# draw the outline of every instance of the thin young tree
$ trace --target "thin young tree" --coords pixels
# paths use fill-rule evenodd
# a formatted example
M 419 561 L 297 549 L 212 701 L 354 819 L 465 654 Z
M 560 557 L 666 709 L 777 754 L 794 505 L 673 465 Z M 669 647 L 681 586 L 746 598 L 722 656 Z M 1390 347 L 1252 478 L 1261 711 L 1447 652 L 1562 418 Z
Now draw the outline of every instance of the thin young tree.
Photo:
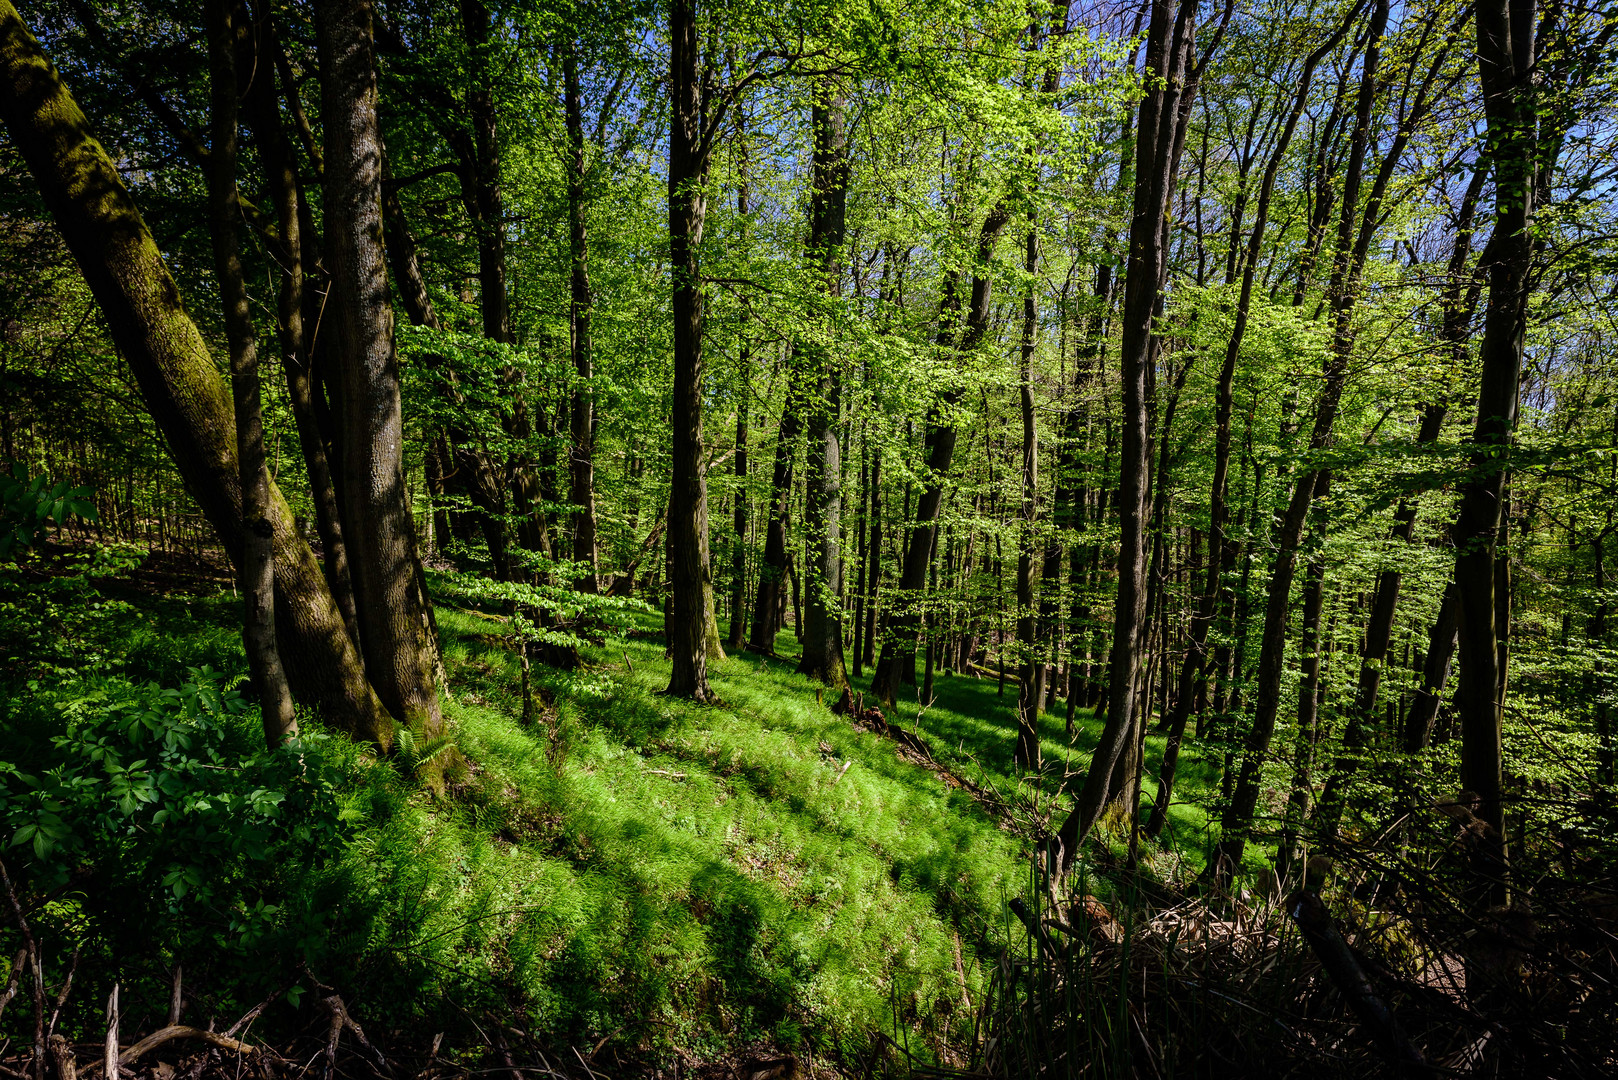
M 242 212 L 237 184 L 239 88 L 236 67 L 238 44 L 250 28 L 238 25 L 233 17 L 240 9 L 230 0 L 211 0 L 206 4 L 212 135 L 209 159 L 208 200 L 215 268 L 221 296 L 230 366 L 242 506 L 242 553 L 237 568 L 243 604 L 243 641 L 259 702 L 266 742 L 272 749 L 298 732 L 293 703 L 275 638 L 273 526 L 267 512 L 270 503 L 256 337 L 241 259 L 237 228 Z

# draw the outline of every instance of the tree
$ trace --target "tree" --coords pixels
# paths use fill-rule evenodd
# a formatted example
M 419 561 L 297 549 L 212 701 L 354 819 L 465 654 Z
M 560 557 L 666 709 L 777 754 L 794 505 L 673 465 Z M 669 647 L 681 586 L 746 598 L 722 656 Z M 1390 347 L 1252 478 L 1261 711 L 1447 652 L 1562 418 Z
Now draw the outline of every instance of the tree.
M 10 3 L 0 3 L 0 100 L 7 131 L 22 154 L 97 303 L 181 474 L 234 563 L 241 565 L 244 550 L 239 467 L 232 411 L 204 342 L 187 313 L 158 248 L 110 160 L 52 66 Z M 393 726 L 375 694 L 320 569 L 274 484 L 270 484 L 265 508 L 274 534 L 276 630 L 292 693 L 356 738 L 389 745 Z
M 1147 496 L 1150 447 L 1147 391 L 1148 367 L 1154 360 L 1153 318 L 1162 288 L 1169 204 L 1173 195 L 1179 154 L 1198 77 L 1195 38 L 1198 0 L 1185 0 L 1176 13 L 1167 0 L 1153 0 L 1145 64 L 1146 82 L 1137 123 L 1133 201 L 1121 323 L 1122 341 L 1119 359 L 1123 404 L 1118 504 L 1121 529 L 1117 600 L 1114 612 L 1106 723 L 1073 808 L 1058 832 L 1060 866 L 1064 871 L 1071 866 L 1081 843 L 1112 796 L 1114 766 L 1136 735 L 1136 683 L 1140 668 L 1147 585 Z
M 248 28 L 236 26 L 228 0 L 210 0 L 207 6 L 213 135 L 210 152 L 209 203 L 216 272 L 219 281 L 228 343 L 242 503 L 242 551 L 239 574 L 243 605 L 243 640 L 260 701 L 266 741 L 272 748 L 297 733 L 292 698 L 275 640 L 273 526 L 268 517 L 269 479 L 265 464 L 262 411 L 256 340 L 235 227 L 242 214 L 236 182 L 238 85 L 234 59 Z
M 425 737 L 435 737 L 444 726 L 435 681 L 436 642 L 423 583 L 411 510 L 406 498 L 403 465 L 404 436 L 397 355 L 394 348 L 391 299 L 388 293 L 381 204 L 382 147 L 377 121 L 372 8 L 368 0 L 325 0 L 316 7 L 318 49 L 321 65 L 326 254 L 330 270 L 336 406 L 341 426 L 341 504 L 356 593 L 361 645 L 371 683 L 394 718 Z
M 802 349 L 815 395 L 804 403 L 809 440 L 805 523 L 809 535 L 810 557 L 805 569 L 803 651 L 798 671 L 837 690 L 847 685 L 844 657 L 841 606 L 843 564 L 840 539 L 842 466 L 840 438 L 842 378 L 837 360 L 822 342 L 813 342 Z M 840 297 L 849 167 L 844 98 L 836 86 L 822 85 L 812 106 L 814 139 L 813 188 L 810 203 L 809 257 L 821 277 L 828 303 Z

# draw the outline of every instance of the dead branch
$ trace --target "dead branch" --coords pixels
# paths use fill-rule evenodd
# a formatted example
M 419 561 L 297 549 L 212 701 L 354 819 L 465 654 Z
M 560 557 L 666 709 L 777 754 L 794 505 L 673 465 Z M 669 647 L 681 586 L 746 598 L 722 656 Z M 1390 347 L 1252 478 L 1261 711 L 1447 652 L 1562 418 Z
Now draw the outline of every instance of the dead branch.
M 108 999 L 106 1010 L 106 1031 L 103 1069 L 107 1080 L 118 1080 L 119 1034 L 120 1015 L 119 1004 L 119 986 L 115 981 Z
M 27 962 L 28 954 L 27 949 L 20 949 L 14 959 L 8 984 L 6 990 L 0 994 L 0 1015 L 3 1015 L 5 1008 L 18 992 L 20 985 L 21 976 Z
M 146 1054 L 160 1046 L 176 1039 L 193 1039 L 205 1042 L 217 1047 L 243 1054 L 259 1054 L 259 1048 L 226 1035 L 185 1025 L 169 1025 L 147 1036 L 117 1056 L 116 1063 L 119 1069 L 127 1068 Z M 82 1076 L 86 1078 L 98 1074 L 106 1066 L 99 1062 L 87 1067 Z
M 1288 899 L 1287 910 L 1329 976 L 1355 1012 L 1371 1031 L 1380 1049 L 1402 1071 L 1412 1074 L 1425 1072 L 1425 1060 L 1421 1052 L 1405 1038 L 1391 1009 L 1376 995 L 1363 970 L 1316 892 L 1301 890 Z

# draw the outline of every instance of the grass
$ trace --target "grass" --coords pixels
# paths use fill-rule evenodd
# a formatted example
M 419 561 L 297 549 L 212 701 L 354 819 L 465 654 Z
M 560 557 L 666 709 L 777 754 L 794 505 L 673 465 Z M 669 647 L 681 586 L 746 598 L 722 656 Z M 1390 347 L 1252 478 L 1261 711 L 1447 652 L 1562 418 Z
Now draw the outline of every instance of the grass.
M 766 1044 L 853 1057 L 892 1035 L 919 1057 L 948 1061 L 969 1038 L 993 968 L 1010 938 L 1005 900 L 1028 890 L 1030 835 L 895 751 L 894 742 L 833 715 L 787 658 L 733 657 L 710 666 L 710 681 L 724 704 L 703 707 L 661 695 L 670 671 L 650 616 L 630 638 L 586 651 L 586 669 L 571 673 L 533 666 L 539 719 L 524 727 L 519 666 L 501 616 L 440 603 L 437 613 L 450 689 L 445 708 L 468 768 L 438 800 L 383 764 L 349 754 L 344 807 L 353 832 L 278 895 L 284 969 L 301 954 L 360 1011 L 399 1030 L 495 1013 L 561 1044 L 597 1046 L 628 1059 L 704 1059 L 742 1045 Z M 189 662 L 241 661 L 233 643 L 236 605 L 229 593 L 180 597 L 102 584 L 123 601 L 96 630 L 118 678 L 179 678 Z M 892 718 L 925 736 L 950 770 L 1055 814 L 1066 810 L 1011 772 L 1014 696 L 997 697 L 993 681 L 941 673 L 932 705 L 901 704 Z M 1045 759 L 1079 768 L 1100 726 L 1084 711 L 1070 745 L 1061 715 L 1041 718 Z M 1176 842 L 1199 841 L 1205 821 L 1190 804 L 1213 778 L 1188 754 L 1173 819 Z M 1155 775 L 1162 738 L 1149 736 L 1147 776 Z M 260 961 L 259 981 L 279 981 L 285 972 Z M 790 632 L 782 634 L 781 652 L 796 652 Z

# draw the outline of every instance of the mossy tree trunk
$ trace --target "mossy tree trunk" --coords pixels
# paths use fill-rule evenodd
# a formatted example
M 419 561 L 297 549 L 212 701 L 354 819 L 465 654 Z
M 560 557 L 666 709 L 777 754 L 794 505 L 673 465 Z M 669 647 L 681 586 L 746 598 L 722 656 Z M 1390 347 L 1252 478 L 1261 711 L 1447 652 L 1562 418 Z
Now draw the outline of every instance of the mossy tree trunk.
M 45 203 L 66 240 L 186 484 L 230 556 L 239 565 L 243 555 L 242 493 L 231 404 L 212 359 L 151 236 L 109 156 L 92 135 L 83 114 L 9 1 L 0 0 L 0 108 L 7 130 L 39 184 Z M 264 510 L 273 534 L 278 642 L 293 694 L 353 737 L 388 745 L 393 725 L 367 680 L 362 663 L 316 560 L 295 527 L 292 514 L 272 481 Z

